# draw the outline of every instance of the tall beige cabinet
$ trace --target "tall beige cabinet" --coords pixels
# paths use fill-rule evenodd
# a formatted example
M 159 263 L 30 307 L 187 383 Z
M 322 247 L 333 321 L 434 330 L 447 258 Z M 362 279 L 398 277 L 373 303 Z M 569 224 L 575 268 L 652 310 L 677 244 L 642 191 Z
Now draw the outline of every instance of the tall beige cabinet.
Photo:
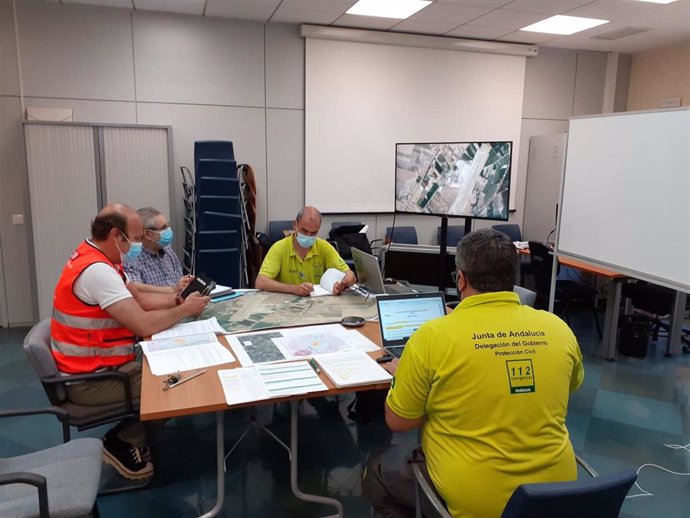
M 33 294 L 38 314 L 33 316 L 38 319 L 48 318 L 51 312 L 53 291 L 64 263 L 79 242 L 88 237 L 91 221 L 100 208 L 111 202 L 121 202 L 136 208 L 152 205 L 168 215 L 171 210 L 172 189 L 171 128 L 158 126 L 131 126 L 70 123 L 32 123 L 24 124 L 30 205 L 31 235 L 33 258 Z

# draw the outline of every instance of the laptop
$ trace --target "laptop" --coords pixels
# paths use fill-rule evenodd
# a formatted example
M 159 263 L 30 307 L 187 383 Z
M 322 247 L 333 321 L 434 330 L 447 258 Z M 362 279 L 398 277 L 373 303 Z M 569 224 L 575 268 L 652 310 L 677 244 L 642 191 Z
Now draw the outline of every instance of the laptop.
M 397 358 L 401 357 L 406 343 L 410 337 L 421 325 L 430 320 L 446 315 L 446 309 L 445 300 L 442 292 L 426 292 L 424 293 L 414 293 L 399 295 L 379 296 L 376 300 L 382 341 L 384 349 Z
M 378 261 L 376 257 L 351 246 L 351 251 L 355 269 L 357 275 L 359 287 L 368 294 L 380 295 L 381 294 L 398 294 L 415 293 L 415 290 L 403 284 L 385 284 L 380 270 Z

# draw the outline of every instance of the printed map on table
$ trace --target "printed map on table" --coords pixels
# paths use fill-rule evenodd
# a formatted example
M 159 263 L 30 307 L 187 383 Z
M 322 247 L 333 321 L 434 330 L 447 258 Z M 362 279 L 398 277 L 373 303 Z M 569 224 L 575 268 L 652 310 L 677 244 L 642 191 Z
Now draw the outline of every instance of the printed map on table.
M 210 305 L 200 318 L 216 317 L 221 326 L 229 333 L 284 327 L 338 322 L 345 316 L 360 316 L 367 319 L 377 315 L 375 300 L 348 293 L 333 297 L 298 297 L 284 294 L 258 291 L 249 291 L 244 296 Z

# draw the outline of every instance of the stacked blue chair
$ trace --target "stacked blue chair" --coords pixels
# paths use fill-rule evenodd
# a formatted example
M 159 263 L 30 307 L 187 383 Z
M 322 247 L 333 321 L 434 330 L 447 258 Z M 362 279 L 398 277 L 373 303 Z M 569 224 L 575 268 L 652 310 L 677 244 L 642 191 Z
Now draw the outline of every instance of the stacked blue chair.
M 239 288 L 242 284 L 242 273 L 244 269 L 244 253 L 246 241 L 244 230 L 244 213 L 240 182 L 238 176 L 232 141 L 196 141 L 194 150 L 196 203 L 195 204 L 195 251 L 194 268 L 196 274 L 210 277 L 219 284 Z

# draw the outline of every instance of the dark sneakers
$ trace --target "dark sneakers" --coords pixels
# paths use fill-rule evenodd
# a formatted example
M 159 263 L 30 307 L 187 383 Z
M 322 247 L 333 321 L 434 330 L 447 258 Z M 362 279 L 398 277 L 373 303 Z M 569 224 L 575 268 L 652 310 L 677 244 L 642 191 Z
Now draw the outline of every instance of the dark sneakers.
M 153 465 L 145 455 L 148 451 L 148 447 L 140 448 L 124 441 L 119 438 L 115 429 L 107 432 L 103 439 L 103 461 L 111 465 L 123 476 L 129 479 L 136 480 L 150 477 L 154 474 L 154 469 Z

